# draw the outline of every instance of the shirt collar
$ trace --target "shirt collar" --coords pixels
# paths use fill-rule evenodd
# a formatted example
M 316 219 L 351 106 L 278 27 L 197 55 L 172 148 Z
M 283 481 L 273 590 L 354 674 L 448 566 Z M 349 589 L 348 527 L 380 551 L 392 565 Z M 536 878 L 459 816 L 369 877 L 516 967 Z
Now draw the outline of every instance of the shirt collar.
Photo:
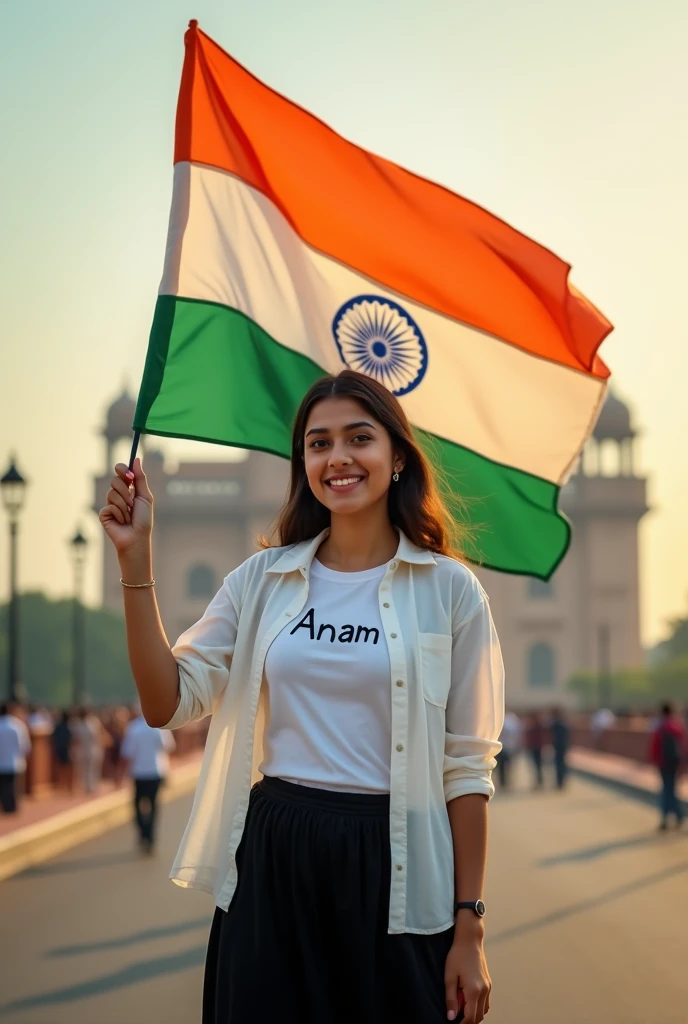
M 327 528 L 314 538 L 293 545 L 280 556 L 275 563 L 265 570 L 268 573 L 283 574 L 293 571 L 300 571 L 307 573 L 318 549 L 323 541 L 329 534 L 329 528 Z M 403 532 L 399 530 L 399 543 L 395 559 L 412 564 L 421 564 L 436 565 L 436 559 L 430 551 L 421 548 L 412 543 Z

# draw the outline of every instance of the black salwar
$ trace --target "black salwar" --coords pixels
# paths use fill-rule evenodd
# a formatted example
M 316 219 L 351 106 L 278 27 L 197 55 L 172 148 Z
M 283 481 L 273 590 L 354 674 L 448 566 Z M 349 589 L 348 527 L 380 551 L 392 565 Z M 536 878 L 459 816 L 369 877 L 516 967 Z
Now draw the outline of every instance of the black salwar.
M 446 1020 L 444 966 L 453 938 L 453 929 L 432 935 L 388 934 L 390 877 L 389 796 L 363 795 L 320 790 L 266 777 L 252 788 L 244 833 L 237 853 L 238 885 L 228 910 L 215 909 L 207 954 L 203 1000 L 203 1024 L 383 1024 L 443 1024 Z

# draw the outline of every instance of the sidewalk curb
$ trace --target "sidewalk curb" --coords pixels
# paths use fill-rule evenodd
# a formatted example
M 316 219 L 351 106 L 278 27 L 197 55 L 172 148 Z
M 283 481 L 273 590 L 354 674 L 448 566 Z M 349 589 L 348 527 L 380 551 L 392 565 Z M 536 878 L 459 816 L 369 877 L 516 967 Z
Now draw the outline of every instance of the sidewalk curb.
M 41 822 L 20 828 L 14 832 L 0 838 L 0 881 L 54 857 L 79 844 L 113 829 L 130 820 L 132 816 L 132 797 L 130 787 L 125 785 L 121 789 L 65 811 L 60 812 Z M 161 802 L 166 803 L 194 790 L 200 770 L 201 758 L 172 771 L 160 793 Z
M 659 793 L 636 784 L 603 775 L 584 768 L 569 766 L 570 773 L 593 783 L 615 791 L 627 798 L 642 802 L 654 808 L 658 808 Z M 685 816 L 688 816 L 688 801 L 680 798 L 681 805 Z

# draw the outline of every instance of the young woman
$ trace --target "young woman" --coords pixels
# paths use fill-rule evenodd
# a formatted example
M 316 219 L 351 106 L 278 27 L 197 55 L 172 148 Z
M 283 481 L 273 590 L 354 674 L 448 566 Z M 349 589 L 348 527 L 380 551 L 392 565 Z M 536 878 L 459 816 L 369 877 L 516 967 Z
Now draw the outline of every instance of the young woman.
M 480 1024 L 489 1008 L 491 983 L 483 951 L 487 805 L 503 716 L 503 665 L 487 599 L 477 579 L 450 549 L 447 519 L 429 469 L 397 399 L 373 379 L 347 370 L 314 383 L 301 405 L 294 425 L 289 496 L 277 522 L 278 546 L 267 546 L 229 574 L 202 618 L 170 649 L 157 611 L 151 555 L 153 499 L 138 459 L 132 474 L 119 464 L 100 520 L 117 550 L 121 566 L 130 659 L 145 719 L 153 726 L 172 728 L 213 714 L 193 810 L 171 875 L 178 884 L 212 891 L 216 904 L 207 956 L 203 1005 L 203 1024 L 380 1024 L 435 1024 L 448 1019 Z

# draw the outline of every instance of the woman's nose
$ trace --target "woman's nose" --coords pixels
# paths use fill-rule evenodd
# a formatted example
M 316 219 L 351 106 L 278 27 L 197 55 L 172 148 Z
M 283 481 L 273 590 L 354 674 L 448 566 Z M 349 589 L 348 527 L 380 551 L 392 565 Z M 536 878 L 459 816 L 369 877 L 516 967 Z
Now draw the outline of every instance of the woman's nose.
M 350 455 L 346 451 L 333 447 L 330 452 L 330 456 L 328 461 L 330 466 L 342 466 L 349 465 L 353 461 Z

